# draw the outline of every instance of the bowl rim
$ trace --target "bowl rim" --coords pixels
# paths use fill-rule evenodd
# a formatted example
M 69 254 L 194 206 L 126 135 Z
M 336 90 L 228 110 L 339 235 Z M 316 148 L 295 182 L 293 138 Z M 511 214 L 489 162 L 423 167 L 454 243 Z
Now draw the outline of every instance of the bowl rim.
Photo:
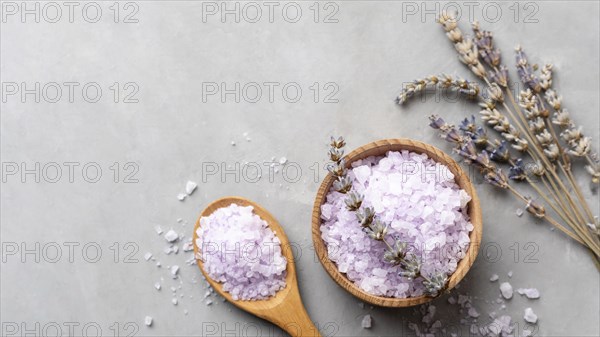
M 473 264 L 478 254 L 482 235 L 482 213 L 479 198 L 471 181 L 466 173 L 450 155 L 431 145 L 419 141 L 406 138 L 394 138 L 375 141 L 356 148 L 345 156 L 346 167 L 350 167 L 352 162 L 372 156 L 377 152 L 383 155 L 389 151 L 399 151 L 406 150 L 417 153 L 425 153 L 432 159 L 447 166 L 454 175 L 456 183 L 471 196 L 467 212 L 474 227 L 469 235 L 470 243 L 464 258 L 460 260 L 454 273 L 449 277 L 446 292 L 455 287 L 464 277 Z M 333 175 L 329 172 L 321 183 L 315 199 L 312 215 L 312 237 L 316 255 L 324 268 L 332 279 L 339 285 L 356 297 L 370 304 L 387 307 L 407 307 L 426 303 L 436 298 L 423 295 L 418 297 L 402 298 L 396 298 L 372 295 L 362 290 L 353 282 L 348 279 L 345 274 L 339 271 L 335 263 L 328 258 L 327 248 L 321 236 L 321 207 L 333 182 Z

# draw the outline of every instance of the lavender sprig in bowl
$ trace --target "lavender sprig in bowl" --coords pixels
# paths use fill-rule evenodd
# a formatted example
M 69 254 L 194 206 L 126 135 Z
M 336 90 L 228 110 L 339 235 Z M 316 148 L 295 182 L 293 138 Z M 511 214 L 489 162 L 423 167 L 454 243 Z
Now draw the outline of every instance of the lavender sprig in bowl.
M 406 307 L 425 303 L 456 286 L 469 270 L 477 256 L 482 234 L 482 221 L 481 210 L 476 192 L 467 175 L 451 157 L 433 146 L 409 139 L 391 139 L 378 141 L 362 146 L 344 157 L 342 149 L 344 141 L 334 139 L 329 157 L 334 163 L 321 185 L 314 204 L 312 223 L 312 235 L 316 253 L 323 266 L 336 283 L 361 300 L 376 305 L 390 307 Z M 437 273 L 425 268 L 422 271 L 419 256 L 411 256 L 411 250 L 406 250 L 402 242 L 386 236 L 388 223 L 374 215 L 372 218 L 366 205 L 361 206 L 360 193 L 351 187 L 351 180 L 346 174 L 355 162 L 375 157 L 384 157 L 389 151 L 396 152 L 408 151 L 412 153 L 423 154 L 437 163 L 444 165 L 451 172 L 458 187 L 468 194 L 470 200 L 464 208 L 472 227 L 468 235 L 468 243 L 453 272 L 449 274 Z M 373 240 L 377 253 L 381 252 L 380 259 L 391 266 L 402 277 L 414 281 L 417 286 L 423 290 L 417 295 L 404 298 L 384 295 L 376 295 L 366 291 L 357 284 L 345 273 L 340 270 L 340 265 L 329 258 L 333 252 L 323 238 L 322 228 L 323 220 L 322 206 L 327 202 L 327 196 L 333 190 L 346 195 L 345 204 L 339 206 L 356 212 L 356 226 L 363 228 L 365 234 Z M 397 280 L 396 275 L 391 278 Z

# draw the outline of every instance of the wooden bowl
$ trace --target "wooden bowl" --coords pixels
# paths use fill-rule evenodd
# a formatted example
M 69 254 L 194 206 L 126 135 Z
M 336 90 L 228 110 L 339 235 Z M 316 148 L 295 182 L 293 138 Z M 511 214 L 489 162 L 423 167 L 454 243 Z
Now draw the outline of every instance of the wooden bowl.
M 450 156 L 433 146 L 417 141 L 409 139 L 386 139 L 367 144 L 354 150 L 345 157 L 347 168 L 352 162 L 372 156 L 383 156 L 389 151 L 396 151 L 407 150 L 413 152 L 426 154 L 435 161 L 446 165 L 453 174 L 458 185 L 468 193 L 472 198 L 467 206 L 470 220 L 474 227 L 470 235 L 470 243 L 465 256 L 458 264 L 456 270 L 449 278 L 447 286 L 448 291 L 457 285 L 469 270 L 477 256 L 480 245 L 482 233 L 482 217 L 479 199 L 473 186 L 468 176 Z M 417 305 L 431 301 L 432 297 L 423 296 L 407 298 L 395 298 L 372 295 L 362 290 L 337 269 L 337 265 L 328 258 L 327 248 L 321 236 L 321 206 L 325 201 L 334 180 L 333 174 L 328 174 L 319 188 L 313 208 L 312 223 L 312 235 L 316 253 L 322 265 L 334 281 L 357 298 L 374 305 L 389 307 L 405 307 Z

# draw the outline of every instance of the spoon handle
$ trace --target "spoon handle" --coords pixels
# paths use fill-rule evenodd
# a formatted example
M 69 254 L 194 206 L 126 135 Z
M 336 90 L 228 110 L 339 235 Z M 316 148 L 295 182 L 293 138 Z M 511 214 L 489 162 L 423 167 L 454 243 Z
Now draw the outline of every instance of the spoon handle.
M 290 307 L 286 310 L 282 310 L 275 323 L 293 337 L 321 337 L 318 328 L 314 325 L 301 302 L 297 305 L 291 305 L 290 301 Z
M 278 326 L 288 333 L 291 337 L 321 337 L 318 329 L 311 320 L 302 302 L 299 291 L 296 284 L 295 278 L 292 282 L 291 290 L 289 292 L 277 306 L 269 310 L 269 317 L 265 317 L 265 318 Z

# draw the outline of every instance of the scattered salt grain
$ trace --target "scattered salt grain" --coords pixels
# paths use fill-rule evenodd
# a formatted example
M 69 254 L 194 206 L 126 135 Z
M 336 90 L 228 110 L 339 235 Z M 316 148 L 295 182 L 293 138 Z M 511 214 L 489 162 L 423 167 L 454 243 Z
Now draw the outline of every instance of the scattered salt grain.
M 517 216 L 520 217 L 524 214 L 524 212 L 521 208 L 517 208 L 516 213 Z
M 149 316 L 146 316 L 144 321 L 145 325 L 149 327 L 152 326 L 153 320 L 153 318 Z
M 513 271 L 509 271 L 507 274 L 509 278 L 512 278 L 513 274 Z
M 525 295 L 527 298 L 532 299 L 538 299 L 540 296 L 538 289 L 534 288 L 520 288 L 516 291 L 521 295 Z
M 193 242 L 191 241 L 189 241 L 184 243 L 182 249 L 184 252 L 188 252 L 193 251 Z
M 513 295 L 513 289 L 510 283 L 506 282 L 500 284 L 500 289 L 502 296 L 506 299 L 511 299 Z
M 173 246 L 172 249 L 172 250 L 176 255 L 179 251 L 179 247 L 177 246 Z
M 178 273 L 180 268 L 178 267 L 180 266 L 175 265 L 170 268 L 170 271 L 173 278 L 177 278 Z
M 192 181 L 188 181 L 186 184 L 185 189 L 185 191 L 187 195 L 191 195 L 196 189 L 198 184 Z
M 496 274 L 494 274 L 490 277 L 489 281 L 490 279 L 490 282 L 494 282 L 498 280 L 499 278 L 500 277 Z
M 154 288 L 155 286 L 156 290 L 160 290 L 161 288 L 161 284 L 157 282 L 156 284 L 155 282 Z
M 208 299 L 205 303 L 206 306 L 209 306 L 213 304 L 213 301 L 209 299 L 209 301 Z
M 205 270 L 212 279 L 223 284 L 223 290 L 231 294 L 233 300 L 255 300 L 264 299 L 272 296 L 285 286 L 287 260 L 282 254 L 280 240 L 270 228 L 266 222 L 253 212 L 253 207 L 249 206 L 244 207 L 236 204 L 218 209 L 209 216 L 200 218 L 200 225 L 197 231 L 198 237 L 196 244 L 201 252 Z
M 163 231 L 161 227 L 157 225 L 156 227 L 155 225 L 155 230 L 158 235 L 160 235 L 164 232 Z
M 485 336 L 490 334 L 493 336 L 511 336 L 514 328 L 511 324 L 512 320 L 510 316 L 505 315 L 495 319 L 492 323 L 482 329 L 481 334 Z
M 348 173 L 354 189 L 364 196 L 363 205 L 374 209 L 377 216 L 389 225 L 388 234 L 392 237 L 396 237 L 403 242 L 414 243 L 415 254 L 422 257 L 422 269 L 427 275 L 440 272 L 450 275 L 456 270 L 458 262 L 465 256 L 470 243 L 469 232 L 474 229 L 465 209 L 471 197 L 459 188 L 447 167 L 422 154 L 389 151 L 384 157 L 369 157 L 353 163 Z M 404 298 L 423 295 L 422 278 L 411 280 L 398 275 L 397 268 L 380 259 L 386 249 L 384 243 L 370 239 L 360 226 L 354 213 L 347 209 L 344 202 L 347 196 L 332 189 L 328 194 L 325 202 L 322 206 L 321 236 L 326 244 L 330 258 L 343 273 L 362 290 L 373 295 Z M 440 262 L 442 254 L 445 258 Z
M 430 305 L 426 307 L 427 313 L 423 316 L 422 321 L 422 322 L 427 324 L 431 324 L 436 313 L 436 308 L 434 305 Z
M 464 307 L 469 300 L 469 297 L 465 295 L 460 294 L 458 297 L 458 304 L 462 307 Z
M 177 198 L 179 201 L 183 201 L 187 196 L 187 195 L 183 193 L 179 193 L 177 196 Z
M 531 308 L 526 308 L 524 313 L 524 317 L 525 321 L 526 321 L 533 324 L 537 323 L 538 318 Z
M 230 146 L 236 146 L 236 142 L 232 140 L 230 144 L 232 145 Z
M 364 329 L 370 329 L 372 325 L 372 317 L 368 314 L 364 316 L 361 322 L 361 327 Z
M 468 315 L 473 318 L 476 318 L 480 316 L 480 315 L 475 308 L 471 307 L 468 311 Z
M 176 241 L 179 237 L 179 236 L 175 231 L 171 229 L 164 235 L 165 240 L 168 242 L 172 243 Z
M 147 262 L 148 261 L 152 258 L 152 253 L 148 252 L 146 254 L 145 252 L 144 258 Z
M 286 157 L 281 157 L 279 160 L 279 164 L 283 165 L 287 163 L 287 161 L 288 161 Z
M 178 299 L 177 298 L 173 298 L 172 300 L 172 304 L 175 305 L 179 304 L 178 303 Z

